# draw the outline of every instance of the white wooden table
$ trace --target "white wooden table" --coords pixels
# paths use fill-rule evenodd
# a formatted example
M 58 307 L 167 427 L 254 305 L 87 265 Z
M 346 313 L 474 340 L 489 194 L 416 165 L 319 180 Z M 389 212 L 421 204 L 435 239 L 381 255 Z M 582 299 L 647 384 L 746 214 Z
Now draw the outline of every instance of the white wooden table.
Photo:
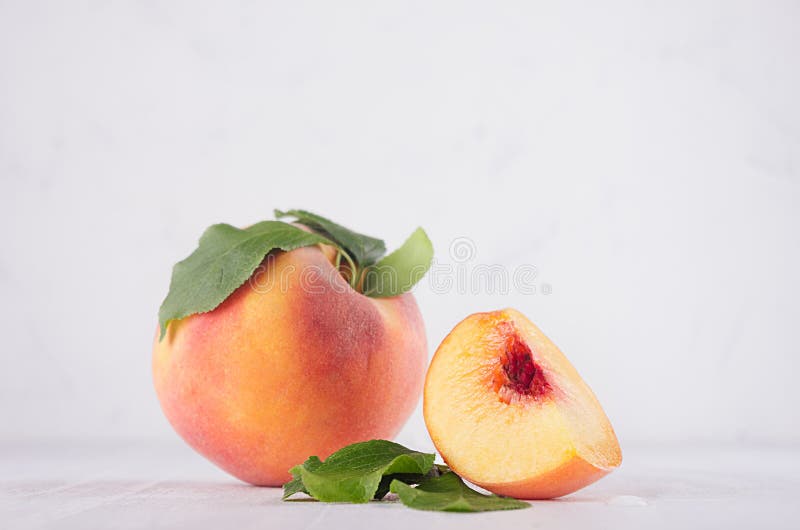
M 723 529 L 800 528 L 800 452 L 797 447 L 722 448 L 714 447 L 623 447 L 625 460 L 621 469 L 594 485 L 561 500 L 535 502 L 530 510 L 477 514 L 454 514 L 413 511 L 397 503 L 371 503 L 367 505 L 331 505 L 311 501 L 281 502 L 279 489 L 249 487 L 229 477 L 177 442 L 173 445 L 130 442 L 0 443 L 0 530 L 16 530 L 40 528 L 94 529 L 160 528 L 215 529 L 347 529 L 362 528 L 399 529 L 452 528 L 467 529 L 538 528 L 550 530 L 563 528 L 654 529 L 716 528 Z

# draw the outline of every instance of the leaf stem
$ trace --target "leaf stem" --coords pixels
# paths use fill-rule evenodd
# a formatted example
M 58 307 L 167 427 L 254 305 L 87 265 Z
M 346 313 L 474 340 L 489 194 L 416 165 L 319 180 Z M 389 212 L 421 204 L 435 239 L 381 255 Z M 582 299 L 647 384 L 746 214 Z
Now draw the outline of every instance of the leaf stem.
M 348 253 L 341 248 L 339 248 L 339 255 L 337 258 L 337 267 L 338 263 L 339 256 L 343 256 L 346 260 L 348 264 L 350 271 L 349 283 L 352 288 L 357 289 L 358 271 L 356 265 Z
M 356 290 L 364 295 L 369 296 L 369 294 L 363 291 L 365 279 L 371 267 L 366 267 L 361 272 L 359 276 Z

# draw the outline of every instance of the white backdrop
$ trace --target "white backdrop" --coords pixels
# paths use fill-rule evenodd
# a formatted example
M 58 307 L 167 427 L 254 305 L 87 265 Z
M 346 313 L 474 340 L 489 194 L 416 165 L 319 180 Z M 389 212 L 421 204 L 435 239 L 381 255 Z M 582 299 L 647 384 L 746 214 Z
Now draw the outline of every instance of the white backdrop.
M 158 307 L 167 289 L 171 265 L 191 251 L 205 226 L 221 221 L 242 225 L 271 217 L 272 208 L 308 208 L 398 245 L 419 224 L 428 230 L 442 265 L 454 262 L 448 250 L 455 238 L 468 238 L 476 253 L 470 264 L 536 265 L 536 293 L 437 292 L 424 282 L 416 291 L 427 325 L 431 353 L 453 325 L 470 312 L 513 306 L 528 314 L 568 355 L 602 401 L 624 444 L 655 441 L 782 442 L 800 440 L 797 325 L 800 294 L 800 183 L 800 6 L 795 2 L 583 2 L 388 3 L 152 2 L 107 3 L 2 1 L 0 5 L 0 337 L 0 439 L 128 437 L 177 440 L 159 411 L 150 380 L 150 347 Z M 419 413 L 401 435 L 404 442 L 428 443 Z

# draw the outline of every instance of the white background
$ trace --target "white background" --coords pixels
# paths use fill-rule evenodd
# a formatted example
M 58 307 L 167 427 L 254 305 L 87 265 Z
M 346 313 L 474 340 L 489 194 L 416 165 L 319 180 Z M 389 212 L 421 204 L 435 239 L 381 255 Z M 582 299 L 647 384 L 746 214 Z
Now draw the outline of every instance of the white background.
M 415 291 L 427 325 L 431 353 L 453 325 L 470 312 L 513 306 L 523 311 L 560 345 L 598 395 L 623 442 L 784 443 L 800 441 L 798 367 L 800 179 L 800 6 L 791 2 L 484 2 L 313 3 L 241 2 L 0 2 L 0 440 L 142 438 L 181 444 L 161 415 L 150 381 L 150 349 L 158 306 L 166 292 L 172 264 L 190 253 L 204 227 L 220 221 L 243 225 L 271 217 L 272 208 L 308 208 L 397 245 L 419 224 L 427 229 L 442 264 L 453 263 L 448 249 L 455 238 L 467 237 L 476 245 L 473 264 L 536 265 L 537 294 L 435 293 L 425 281 Z M 418 413 L 400 437 L 410 443 L 429 443 Z

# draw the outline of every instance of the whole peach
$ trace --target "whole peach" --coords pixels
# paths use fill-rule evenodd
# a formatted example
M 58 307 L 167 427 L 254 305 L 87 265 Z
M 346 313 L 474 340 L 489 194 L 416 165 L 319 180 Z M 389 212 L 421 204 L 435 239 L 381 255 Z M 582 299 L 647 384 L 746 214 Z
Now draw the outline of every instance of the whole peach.
M 237 478 L 255 485 L 278 486 L 290 479 L 289 469 L 312 454 L 323 458 L 347 444 L 375 438 L 391 438 L 398 433 L 419 400 L 428 358 L 424 325 L 414 297 L 409 293 L 389 298 L 370 298 L 352 289 L 331 263 L 331 248 L 309 247 L 270 254 L 256 273 L 216 309 L 171 323 L 163 340 L 155 339 L 152 365 L 155 387 L 164 413 L 179 435 L 198 452 Z

